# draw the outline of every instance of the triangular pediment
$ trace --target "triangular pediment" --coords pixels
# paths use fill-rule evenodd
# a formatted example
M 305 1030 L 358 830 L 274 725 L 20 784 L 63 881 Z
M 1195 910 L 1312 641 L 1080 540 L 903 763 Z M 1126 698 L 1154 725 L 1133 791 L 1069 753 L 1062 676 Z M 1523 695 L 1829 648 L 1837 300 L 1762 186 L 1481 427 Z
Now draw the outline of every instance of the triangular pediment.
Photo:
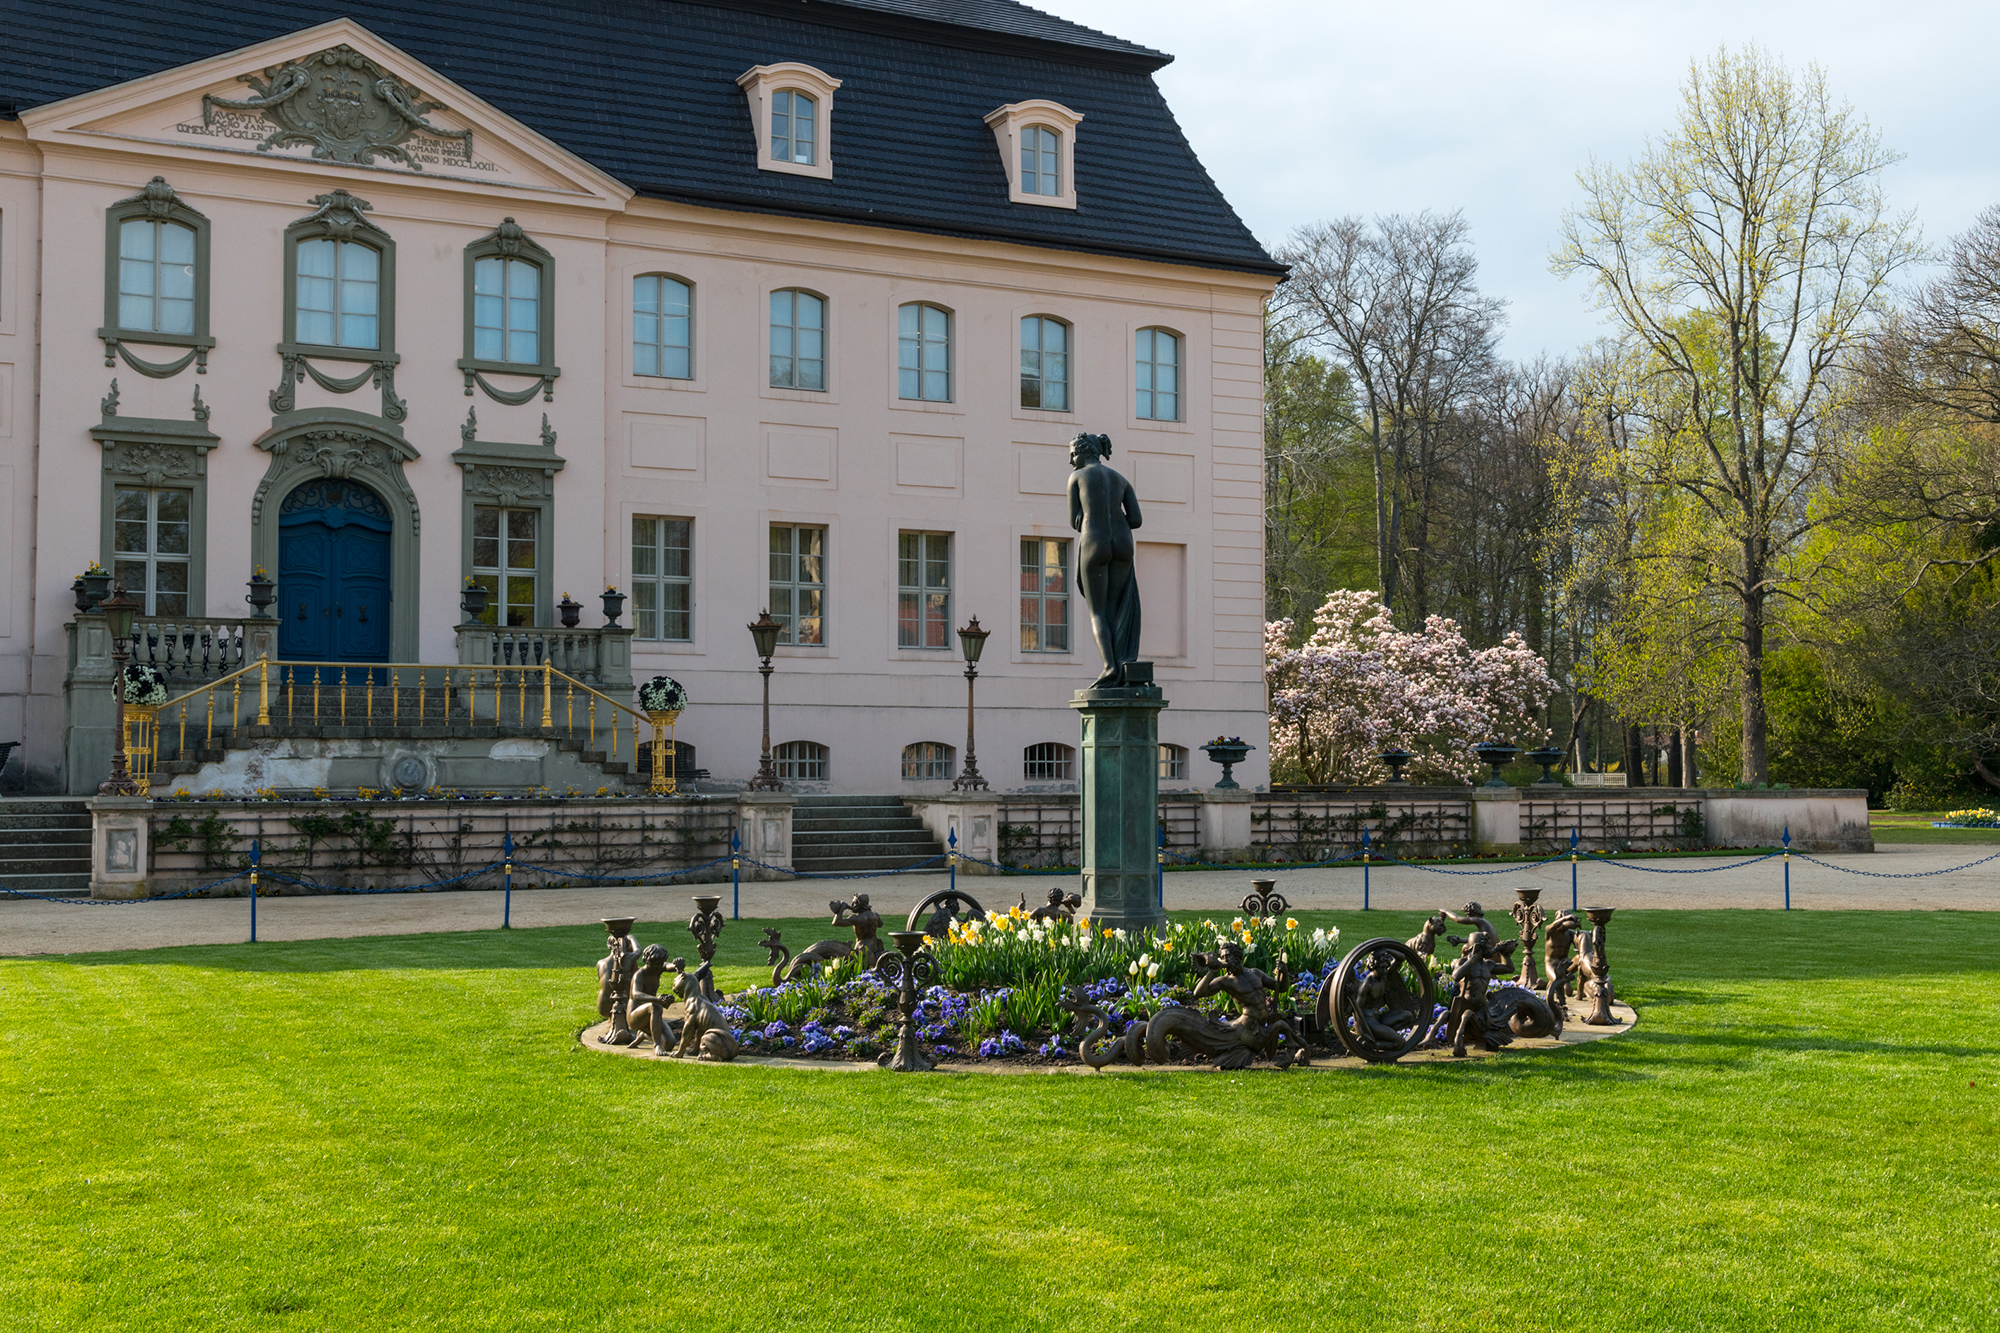
M 434 181 L 442 186 L 566 196 L 575 202 L 620 208 L 634 193 L 623 184 L 429 68 L 350 19 L 340 19 L 263 43 L 37 108 L 20 116 L 31 141 L 152 151 L 169 157 L 232 155 L 283 165 L 377 171 Z

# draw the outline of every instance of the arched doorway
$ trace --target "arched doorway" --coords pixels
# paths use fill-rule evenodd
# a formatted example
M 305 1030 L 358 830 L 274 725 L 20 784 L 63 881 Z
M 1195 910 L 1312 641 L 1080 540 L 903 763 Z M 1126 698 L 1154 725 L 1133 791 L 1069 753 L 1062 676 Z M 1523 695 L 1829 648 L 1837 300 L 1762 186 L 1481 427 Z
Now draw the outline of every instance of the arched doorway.
M 279 512 L 279 552 L 277 576 L 281 620 L 279 656 L 289 660 L 377 662 L 390 660 L 393 517 L 389 505 L 372 488 L 350 479 L 325 478 L 304 482 L 286 495 Z

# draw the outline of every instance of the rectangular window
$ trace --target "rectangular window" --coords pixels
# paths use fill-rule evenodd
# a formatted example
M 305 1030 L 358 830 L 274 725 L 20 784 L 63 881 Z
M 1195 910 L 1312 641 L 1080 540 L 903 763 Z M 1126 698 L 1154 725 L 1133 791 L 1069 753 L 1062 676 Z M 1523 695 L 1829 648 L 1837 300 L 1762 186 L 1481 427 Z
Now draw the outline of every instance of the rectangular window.
M 815 160 L 816 120 L 816 100 L 809 95 L 795 90 L 778 90 L 772 97 L 771 153 L 774 160 L 811 166 Z
M 770 298 L 770 383 L 771 387 L 825 391 L 825 303 L 821 298 L 802 291 L 774 291 Z
M 770 616 L 784 624 L 778 642 L 787 644 L 820 645 L 824 643 L 825 553 L 827 530 L 823 527 L 773 524 L 770 529 L 769 570 Z
M 636 636 L 643 640 L 691 641 L 691 521 L 686 519 L 634 516 L 632 532 L 632 590 Z
M 944 402 L 951 401 L 950 364 L 950 314 L 938 307 L 921 302 L 902 305 L 899 311 L 899 397 L 903 399 Z
M 1069 325 L 1050 317 L 1030 316 L 1021 320 L 1021 407 L 1054 411 L 1070 410 L 1068 335 Z
M 898 568 L 898 648 L 951 649 L 950 588 L 951 560 L 951 535 L 947 533 L 906 532 L 899 534 Z
M 954 749 L 945 743 L 923 742 L 905 746 L 902 755 L 902 777 L 906 780 L 949 780 L 955 777 Z
M 1144 329 L 1137 332 L 1135 354 L 1136 416 L 1141 419 L 1180 421 L 1179 371 L 1181 356 L 1181 339 L 1171 332 L 1157 329 Z
M 297 249 L 295 341 L 319 346 L 371 349 L 379 347 L 378 325 L 380 253 L 366 244 L 321 238 L 299 242 Z
M 191 491 L 119 487 L 114 491 L 113 571 L 115 581 L 134 597 L 144 600 L 146 616 L 183 616 L 188 615 Z
M 1188 751 L 1185 747 L 1162 743 L 1159 748 L 1158 778 L 1162 780 L 1185 780 Z
M 1068 539 L 1024 538 L 1021 542 L 1021 647 L 1024 652 L 1066 653 L 1070 651 L 1069 614 L 1069 580 L 1071 543 Z
M 1055 741 L 1025 746 L 1023 754 L 1023 778 L 1028 781 L 1075 781 L 1074 750 L 1069 746 Z
M 691 289 L 688 284 L 664 275 L 642 275 L 633 280 L 633 368 L 636 375 L 681 379 L 691 379 Z
M 1056 131 L 1044 126 L 1029 126 L 1023 132 L 1021 140 L 1021 189 L 1023 193 L 1053 196 L 1061 194 L 1059 166 L 1060 158 L 1060 138 Z
M 472 577 L 489 591 L 489 603 L 479 622 L 490 625 L 530 627 L 536 624 L 539 510 L 478 506 L 474 510 Z
M 119 298 L 119 324 L 123 330 L 188 334 L 194 333 L 195 235 L 193 228 L 167 220 L 129 219 L 120 223 Z
M 539 303 L 540 265 L 521 259 L 487 257 L 474 262 L 474 357 L 479 360 L 530 365 L 539 364 Z

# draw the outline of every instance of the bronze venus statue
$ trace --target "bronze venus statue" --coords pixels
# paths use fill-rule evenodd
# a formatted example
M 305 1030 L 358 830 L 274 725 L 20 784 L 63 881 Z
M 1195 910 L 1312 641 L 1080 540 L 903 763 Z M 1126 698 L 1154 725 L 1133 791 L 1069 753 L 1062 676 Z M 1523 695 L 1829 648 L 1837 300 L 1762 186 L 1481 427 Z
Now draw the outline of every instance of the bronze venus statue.
M 1077 582 L 1089 612 L 1092 633 L 1104 663 L 1104 672 L 1093 684 L 1093 688 L 1125 685 L 1125 666 L 1138 660 L 1141 623 L 1140 599 L 1134 569 L 1136 543 L 1133 534 L 1143 523 L 1133 483 L 1104 463 L 1113 449 L 1108 435 L 1082 433 L 1071 441 L 1072 474 L 1068 486 L 1071 527 L 1081 534 L 1077 559 Z

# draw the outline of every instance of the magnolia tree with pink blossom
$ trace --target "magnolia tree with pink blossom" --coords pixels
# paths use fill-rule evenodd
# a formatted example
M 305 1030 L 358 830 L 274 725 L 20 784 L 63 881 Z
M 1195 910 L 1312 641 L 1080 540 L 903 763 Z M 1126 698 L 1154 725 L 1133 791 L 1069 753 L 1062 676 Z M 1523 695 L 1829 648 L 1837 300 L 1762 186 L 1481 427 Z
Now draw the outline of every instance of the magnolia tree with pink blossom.
M 1376 591 L 1336 591 L 1314 615 L 1315 630 L 1300 647 L 1290 647 L 1295 627 L 1290 618 L 1265 625 L 1272 763 L 1309 783 L 1377 784 L 1389 775 L 1378 755 L 1393 747 L 1413 752 L 1408 774 L 1417 783 L 1474 781 L 1485 767 L 1470 748 L 1483 741 L 1505 740 L 1527 747 L 1547 743 L 1549 732 L 1537 717 L 1557 687 L 1545 664 L 1516 632 L 1495 648 L 1472 650 L 1455 621 L 1431 615 L 1420 632 L 1399 631 Z

